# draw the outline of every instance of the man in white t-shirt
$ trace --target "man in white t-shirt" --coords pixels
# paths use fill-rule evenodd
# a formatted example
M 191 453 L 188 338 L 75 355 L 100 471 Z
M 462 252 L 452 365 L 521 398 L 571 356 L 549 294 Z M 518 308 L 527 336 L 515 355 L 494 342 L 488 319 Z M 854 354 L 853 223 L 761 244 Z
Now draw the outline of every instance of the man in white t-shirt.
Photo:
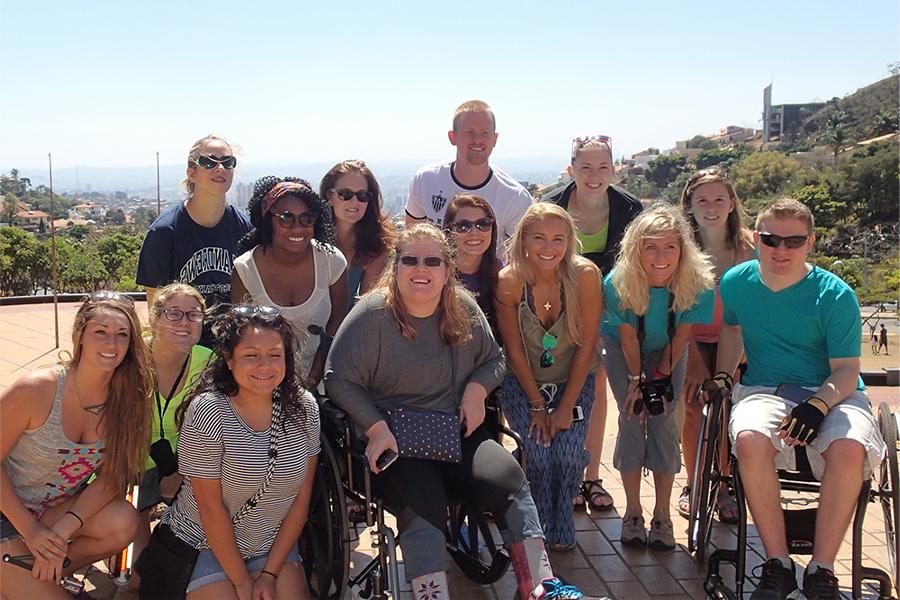
M 427 165 L 419 169 L 411 182 L 406 210 L 406 226 L 427 220 L 441 227 L 446 208 L 453 196 L 458 193 L 471 193 L 484 197 L 494 210 L 500 239 L 505 240 L 512 236 L 516 226 L 533 200 L 527 190 L 513 178 L 498 168 L 489 166 L 489 157 L 496 143 L 498 135 L 495 130 L 495 118 L 491 108 L 484 102 L 477 100 L 464 102 L 455 110 L 453 121 L 453 129 L 448 132 L 449 141 L 456 147 L 456 159 L 451 162 L 444 162 Z M 498 244 L 498 254 L 503 251 Z

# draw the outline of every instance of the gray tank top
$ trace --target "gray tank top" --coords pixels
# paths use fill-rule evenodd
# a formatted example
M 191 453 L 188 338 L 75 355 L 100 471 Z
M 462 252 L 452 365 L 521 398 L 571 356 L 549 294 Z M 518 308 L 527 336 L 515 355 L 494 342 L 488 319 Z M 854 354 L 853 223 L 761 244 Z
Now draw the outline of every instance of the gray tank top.
M 3 466 L 17 494 L 27 508 L 38 517 L 48 508 L 57 505 L 80 490 L 97 468 L 104 450 L 103 440 L 89 444 L 77 444 L 66 438 L 62 428 L 62 399 L 67 370 L 62 368 L 50 412 L 44 424 L 38 428 L 24 431 L 3 461 Z
M 532 306 L 531 293 L 530 287 L 526 285 L 522 298 L 518 306 L 518 321 L 527 358 L 537 384 L 553 383 L 557 384 L 566 382 L 576 347 L 568 337 L 564 324 L 565 304 L 557 320 L 546 330 L 536 315 Z M 554 365 L 547 367 L 541 367 L 541 356 L 544 352 L 543 341 L 545 333 L 549 333 L 557 338 L 557 346 L 549 351 L 555 360 Z M 594 372 L 600 363 L 600 356 L 595 347 L 595 354 L 589 371 Z

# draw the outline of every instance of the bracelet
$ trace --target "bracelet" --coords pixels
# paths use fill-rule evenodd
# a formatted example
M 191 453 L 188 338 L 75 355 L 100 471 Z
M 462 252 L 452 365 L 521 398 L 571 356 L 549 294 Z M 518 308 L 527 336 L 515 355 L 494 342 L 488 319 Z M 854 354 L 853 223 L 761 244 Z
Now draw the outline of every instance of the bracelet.
M 64 513 L 70 515 L 71 515 L 76 518 L 79 522 L 80 523 L 79 527 L 83 527 L 84 526 L 84 522 L 82 518 L 77 514 L 74 512 L 70 510 L 69 510 Z
M 641 380 L 641 374 L 639 374 L 633 375 L 629 373 L 627 376 L 629 381 L 633 382 L 637 382 Z
M 275 579 L 277 580 L 278 576 L 278 575 L 271 571 L 264 569 L 263 569 L 259 572 L 262 574 L 267 574 L 271 576 Z
M 548 410 L 547 409 L 546 405 L 529 405 L 529 408 L 532 413 L 542 412 L 546 412 Z

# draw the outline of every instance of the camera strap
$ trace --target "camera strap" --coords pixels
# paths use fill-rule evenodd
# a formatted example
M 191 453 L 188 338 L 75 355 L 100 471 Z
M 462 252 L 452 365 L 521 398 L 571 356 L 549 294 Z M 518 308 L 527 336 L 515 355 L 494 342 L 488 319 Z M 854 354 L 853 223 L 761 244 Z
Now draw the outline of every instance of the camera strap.
M 166 397 L 165 405 L 163 407 L 157 385 L 154 392 L 160 424 L 160 439 L 165 439 L 165 434 L 163 418 L 167 411 L 170 403 L 177 389 L 185 374 L 186 370 L 191 358 L 191 352 L 189 351 L 188 355 L 183 363 L 180 371 L 169 393 Z
M 674 337 L 676 328 L 675 315 L 673 310 L 674 296 L 669 289 L 668 295 L 667 308 L 667 343 L 670 343 Z M 637 335 L 639 343 L 639 348 L 642 374 L 646 376 L 646 370 L 644 361 L 643 344 L 646 336 L 645 325 L 645 315 L 637 315 Z M 670 351 L 669 363 L 670 361 L 670 373 L 671 375 L 672 357 Z

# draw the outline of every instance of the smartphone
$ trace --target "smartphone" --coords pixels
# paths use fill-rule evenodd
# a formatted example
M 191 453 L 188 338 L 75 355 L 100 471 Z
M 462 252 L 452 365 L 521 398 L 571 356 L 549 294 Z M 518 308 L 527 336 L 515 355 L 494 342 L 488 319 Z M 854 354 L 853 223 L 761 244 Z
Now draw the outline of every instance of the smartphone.
M 396 461 L 398 457 L 398 453 L 393 450 L 389 449 L 383 452 L 376 461 L 376 466 L 379 471 L 383 471 Z
M 577 405 L 573 407 L 573 419 L 572 417 L 573 422 L 582 421 L 584 417 L 583 407 Z M 548 413 L 554 413 L 555 407 L 548 409 Z

